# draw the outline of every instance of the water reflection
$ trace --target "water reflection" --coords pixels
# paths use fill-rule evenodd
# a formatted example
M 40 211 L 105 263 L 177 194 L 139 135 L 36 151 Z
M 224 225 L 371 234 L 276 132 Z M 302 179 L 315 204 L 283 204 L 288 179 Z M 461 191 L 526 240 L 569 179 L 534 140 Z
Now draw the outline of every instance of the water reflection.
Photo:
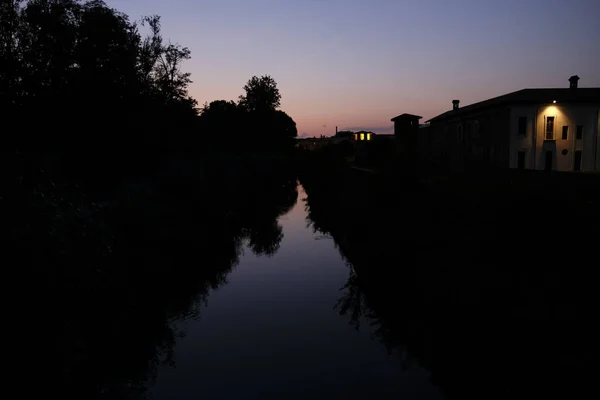
M 157 380 L 157 373 L 162 367 L 174 365 L 173 353 L 179 339 L 187 333 L 175 321 L 185 318 L 201 319 L 201 310 L 211 292 L 225 284 L 229 273 L 239 260 L 244 242 L 255 254 L 271 256 L 278 250 L 284 235 L 277 218 L 294 206 L 297 197 L 295 172 L 284 165 L 240 168 L 220 165 L 206 168 L 201 178 L 170 177 L 127 186 L 118 205 L 107 206 L 100 215 L 93 215 L 88 224 L 103 221 L 103 238 L 110 238 L 110 245 L 100 258 L 94 247 L 106 242 L 94 236 L 87 239 L 85 229 L 71 248 L 59 248 L 53 239 L 40 236 L 35 241 L 14 243 L 19 251 L 27 251 L 36 274 L 30 280 L 36 294 L 33 301 L 44 304 L 44 309 L 35 320 L 43 328 L 47 341 L 32 340 L 31 354 L 39 360 L 48 382 L 48 394 L 54 390 L 81 398 L 141 398 Z M 70 237 L 62 237 L 62 241 L 73 241 Z M 36 332 L 32 327 L 24 332 Z
M 345 398 L 368 399 L 376 398 L 439 399 L 440 395 L 428 380 L 428 373 L 414 364 L 403 364 L 397 355 L 389 355 L 367 330 L 350 327 L 346 318 L 333 309 L 350 269 L 335 248 L 332 240 L 323 240 L 323 235 L 315 235 L 306 225 L 305 203 L 300 202 L 279 220 L 284 236 L 275 255 L 253 254 L 250 240 L 246 241 L 239 264 L 228 277 L 229 283 L 211 294 L 207 308 L 203 308 L 199 319 L 178 319 L 175 324 L 185 327 L 186 337 L 178 342 L 174 354 L 175 368 L 160 368 L 158 382 L 150 391 L 150 399 L 191 399 L 200 396 L 208 398 L 240 398 L 245 397 L 267 399 Z M 359 318 L 361 325 L 374 322 L 365 315 Z M 298 199 L 307 197 L 300 185 Z
M 339 188 L 331 190 L 331 177 L 323 183 L 313 177 L 302 181 L 308 193 L 307 210 L 311 228 L 319 234 L 331 235 L 340 253 L 352 267 L 340 298 L 335 307 L 357 329 L 366 328 L 390 350 L 409 360 L 416 360 L 433 374 L 431 380 L 450 398 L 528 398 L 560 393 L 566 397 L 585 392 L 594 380 L 588 348 L 593 341 L 590 297 L 592 292 L 585 277 L 586 259 L 592 259 L 593 246 L 576 246 L 580 254 L 570 263 L 557 263 L 558 252 L 542 251 L 542 236 L 529 238 L 528 242 L 537 251 L 522 253 L 511 250 L 515 245 L 508 226 L 516 226 L 519 219 L 518 213 L 503 215 L 494 223 L 468 220 L 464 215 L 457 223 L 455 215 L 441 213 L 435 197 L 421 193 L 383 193 L 360 199 L 365 184 L 354 182 L 341 187 L 357 195 L 359 207 L 339 207 L 340 202 L 348 193 Z M 559 225 L 553 221 L 545 229 L 551 231 Z M 574 241 L 566 238 L 563 243 L 574 245 Z M 499 226 L 504 229 L 501 235 L 495 233 Z M 444 235 L 443 240 L 436 241 L 441 231 Z M 394 208 L 384 208 L 392 202 Z
M 389 354 L 396 354 L 404 369 L 408 368 L 409 356 L 400 337 L 387 326 L 386 320 L 379 315 L 375 307 L 370 304 L 370 299 L 366 292 L 367 283 L 362 275 L 358 274 L 353 263 L 370 262 L 372 254 L 370 252 L 375 249 L 366 248 L 359 241 L 348 243 L 348 236 L 343 235 L 341 229 L 348 229 L 343 221 L 332 219 L 333 213 L 327 213 L 325 207 L 320 201 L 319 195 L 315 193 L 315 198 L 311 200 L 308 196 L 304 199 L 308 225 L 317 236 L 332 238 L 335 246 L 348 266 L 348 278 L 340 290 L 342 294 L 334 305 L 334 309 L 348 320 L 348 324 L 357 331 L 361 329 L 368 330 L 370 334 L 384 345 Z M 418 364 L 417 360 L 412 363 Z

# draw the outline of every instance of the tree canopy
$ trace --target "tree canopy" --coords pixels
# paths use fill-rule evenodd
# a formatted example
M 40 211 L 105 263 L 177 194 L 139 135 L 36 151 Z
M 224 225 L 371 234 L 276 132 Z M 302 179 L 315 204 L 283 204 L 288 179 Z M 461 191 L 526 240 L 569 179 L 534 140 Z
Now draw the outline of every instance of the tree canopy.
M 251 112 L 263 112 L 274 111 L 281 106 L 281 95 L 274 79 L 270 75 L 265 75 L 260 77 L 254 76 L 248 81 L 244 87 L 245 94 L 239 97 L 239 105 Z
M 222 144 L 226 142 L 228 147 L 251 148 L 255 147 L 265 148 L 278 147 L 289 144 L 290 140 L 297 136 L 296 122 L 285 112 L 277 109 L 280 105 L 281 97 L 275 81 L 272 77 L 266 75 L 262 77 L 252 77 L 243 88 L 245 94 L 240 96 L 239 102 L 220 100 L 213 101 L 204 105 L 200 112 L 201 127 L 210 141 Z
M 190 50 L 177 44 L 165 43 L 161 35 L 159 16 L 146 17 L 138 23 L 129 21 L 128 16 L 108 7 L 103 1 L 55 0 L 3 1 L 0 10 L 0 81 L 1 105 L 9 118 L 4 124 L 29 133 L 23 136 L 9 131 L 4 139 L 13 148 L 23 150 L 34 148 L 41 150 L 70 150 L 102 146 L 109 149 L 137 148 L 148 145 L 163 146 L 170 139 L 162 132 L 168 127 L 191 127 L 197 114 L 195 101 L 188 94 L 190 74 L 182 71 L 182 65 L 190 56 Z M 149 34 L 143 37 L 140 31 L 141 26 L 149 27 Z

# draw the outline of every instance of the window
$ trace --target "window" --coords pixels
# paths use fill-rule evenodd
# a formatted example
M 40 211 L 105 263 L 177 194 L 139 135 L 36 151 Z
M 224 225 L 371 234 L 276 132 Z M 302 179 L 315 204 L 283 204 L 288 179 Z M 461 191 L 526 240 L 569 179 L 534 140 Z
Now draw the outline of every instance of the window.
M 525 169 L 525 151 L 521 150 L 522 151 L 518 151 L 517 163 L 517 167 L 520 171 L 521 170 Z
M 372 134 L 368 133 L 366 135 L 366 140 L 369 140 L 367 141 L 371 140 L 371 135 Z
M 547 117 L 546 118 L 546 125 L 545 136 L 545 140 L 554 140 L 554 127 L 555 117 L 553 116 L 549 116 Z
M 578 140 L 582 140 L 583 138 L 583 125 L 578 125 L 576 129 L 576 139 Z
M 518 120 L 518 134 L 521 135 L 526 136 L 527 134 L 527 117 L 519 117 Z
M 562 138 L 563 140 L 567 140 L 568 138 L 568 126 L 563 126 L 562 131 Z
M 574 153 L 574 171 L 581 171 L 582 157 L 582 151 L 580 150 L 576 150 Z

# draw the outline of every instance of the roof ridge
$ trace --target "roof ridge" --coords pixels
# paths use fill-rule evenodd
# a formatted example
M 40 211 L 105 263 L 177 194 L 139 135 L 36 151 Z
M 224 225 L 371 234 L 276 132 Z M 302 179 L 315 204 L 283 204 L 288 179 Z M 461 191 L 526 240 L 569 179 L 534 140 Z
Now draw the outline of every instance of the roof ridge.
M 429 122 L 438 119 L 466 110 L 472 110 L 489 106 L 499 105 L 502 101 L 531 102 L 542 101 L 534 95 L 529 99 L 524 99 L 522 95 L 525 93 L 555 92 L 566 97 L 574 97 L 573 94 L 582 93 L 586 93 L 586 98 L 580 100 L 596 102 L 596 96 L 590 96 L 590 93 L 600 92 L 600 88 L 591 87 L 589 88 L 528 88 L 522 89 L 497 96 L 466 105 L 456 110 L 450 110 L 442 113 L 426 121 Z M 600 102 L 600 96 L 598 96 L 598 102 Z

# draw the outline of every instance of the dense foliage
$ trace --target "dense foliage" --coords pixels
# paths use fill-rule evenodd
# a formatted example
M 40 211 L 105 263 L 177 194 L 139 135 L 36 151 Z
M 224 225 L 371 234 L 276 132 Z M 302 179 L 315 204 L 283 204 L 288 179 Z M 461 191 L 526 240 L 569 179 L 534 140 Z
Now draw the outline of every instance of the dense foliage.
M 215 121 L 237 127 L 236 131 L 201 122 L 195 100 L 187 94 L 192 77 L 181 68 L 190 57 L 190 50 L 162 39 L 159 16 L 150 16 L 136 22 L 98 0 L 17 0 L 0 2 L 0 107 L 2 111 L 0 173 L 0 238 L 6 247 L 5 258 L 15 263 L 10 281 L 16 286 L 14 301 L 21 337 L 29 342 L 23 360 L 36 359 L 47 382 L 39 382 L 46 395 L 75 391 L 78 398 L 122 398 L 142 392 L 160 364 L 171 362 L 170 355 L 178 331 L 171 322 L 182 315 L 195 314 L 210 290 L 222 284 L 246 243 L 255 254 L 270 256 L 277 250 L 283 235 L 276 218 L 292 206 L 297 196 L 294 170 L 266 162 L 252 169 L 240 156 L 233 161 L 219 154 L 201 138 L 221 137 L 219 151 L 232 146 L 228 131 L 241 138 L 253 132 L 250 123 L 268 133 L 282 125 L 289 138 L 295 136 L 295 124 L 283 111 L 270 110 L 266 120 L 236 104 L 221 104 L 225 110 L 232 106 L 239 115 L 214 109 Z
M 205 141 L 221 149 L 225 148 L 244 151 L 253 150 L 275 150 L 280 151 L 290 147 L 293 139 L 297 136 L 296 122 L 285 112 L 277 109 L 280 105 L 281 96 L 275 80 L 267 75 L 259 78 L 255 76 L 250 79 L 244 87 L 245 94 L 241 95 L 238 102 L 222 100 L 213 101 L 204 105 L 200 113 L 200 126 L 208 135 Z
M 76 0 L 32 0 L 25 3 L 18 1 L 3 2 L 0 11 L 0 80 L 1 106 L 8 120 L 3 121 L 8 130 L 4 136 L 8 149 L 88 151 L 91 147 L 109 150 L 138 148 L 143 145 L 152 147 L 175 139 L 166 137 L 165 127 L 172 130 L 174 121 L 180 128 L 191 123 L 196 114 L 195 101 L 186 94 L 191 76 L 181 70 L 182 63 L 191 57 L 189 50 L 178 45 L 165 43 L 160 33 L 160 18 L 156 16 L 148 17 L 137 23 L 98 0 L 83 2 Z M 141 34 L 141 27 L 150 30 L 146 37 Z

